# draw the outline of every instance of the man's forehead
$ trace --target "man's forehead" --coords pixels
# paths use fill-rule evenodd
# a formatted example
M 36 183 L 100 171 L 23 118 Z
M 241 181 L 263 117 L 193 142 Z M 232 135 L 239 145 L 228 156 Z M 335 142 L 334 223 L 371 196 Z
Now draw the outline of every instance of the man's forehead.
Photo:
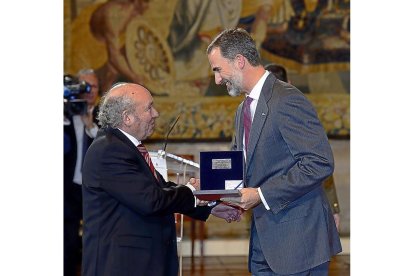
M 212 49 L 209 55 L 211 57 L 218 58 L 222 57 L 220 48 L 218 47 L 216 47 Z
M 209 59 L 211 67 L 214 70 L 221 68 L 226 60 L 223 56 L 222 58 L 221 52 L 219 48 L 215 48 L 210 52 L 209 57 Z

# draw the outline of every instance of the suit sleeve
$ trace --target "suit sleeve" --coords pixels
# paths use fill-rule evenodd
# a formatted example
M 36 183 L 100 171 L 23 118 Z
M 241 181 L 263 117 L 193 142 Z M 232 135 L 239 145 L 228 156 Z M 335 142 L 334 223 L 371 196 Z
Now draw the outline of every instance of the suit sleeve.
M 206 221 L 210 214 L 213 207 L 205 206 L 198 206 L 192 210 L 188 212 L 185 212 L 184 215 L 186 215 L 194 219 L 205 221 Z
M 177 186 L 170 182 L 166 183 L 162 178 L 160 185 L 155 181 L 145 161 L 140 159 L 139 156 L 130 149 L 119 143 L 112 143 L 104 150 L 99 162 L 100 187 L 123 204 L 135 211 L 143 215 L 163 215 L 178 212 L 188 212 L 194 209 L 194 197 L 191 190 L 185 186 Z
M 275 145 L 277 151 L 279 146 L 285 148 L 287 152 L 285 160 L 275 160 L 275 162 L 285 162 L 287 167 L 283 174 L 275 174 L 263 183 L 260 187 L 263 194 L 272 211 L 276 213 L 285 208 L 292 202 L 321 185 L 323 180 L 333 173 L 333 169 L 334 165 L 333 156 L 326 134 L 311 103 L 299 92 L 289 93 L 289 87 L 287 93 L 283 94 L 274 108 L 271 116 L 273 132 L 280 133 L 281 139 L 280 144 Z

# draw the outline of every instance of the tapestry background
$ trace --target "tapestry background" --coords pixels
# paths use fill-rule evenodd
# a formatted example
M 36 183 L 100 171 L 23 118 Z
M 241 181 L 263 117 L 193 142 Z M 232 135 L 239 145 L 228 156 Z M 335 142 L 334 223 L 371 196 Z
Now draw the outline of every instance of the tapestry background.
M 242 99 L 229 97 L 224 87 L 215 85 L 205 51 L 214 36 L 224 29 L 239 26 L 249 31 L 255 39 L 264 64 L 277 63 L 286 67 L 291 82 L 307 95 L 314 104 L 329 137 L 350 137 L 350 1 L 336 0 L 171 0 L 134 1 L 122 0 L 97 1 L 89 0 L 64 0 L 64 74 L 76 74 L 81 68 L 92 68 L 97 71 L 102 85 L 101 91 L 106 91 L 114 81 L 131 81 L 143 83 L 153 94 L 156 108 L 162 112 L 151 140 L 163 139 L 172 122 L 181 114 L 179 122 L 170 135 L 170 139 L 187 140 L 230 140 L 232 135 L 234 112 Z

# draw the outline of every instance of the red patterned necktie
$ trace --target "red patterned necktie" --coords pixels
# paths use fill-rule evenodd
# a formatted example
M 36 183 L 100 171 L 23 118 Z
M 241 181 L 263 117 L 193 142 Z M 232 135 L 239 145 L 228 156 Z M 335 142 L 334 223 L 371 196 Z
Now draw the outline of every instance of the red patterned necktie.
M 250 107 L 253 98 L 247 96 L 244 102 L 243 107 L 243 123 L 244 127 L 245 143 L 245 150 L 247 153 L 247 148 L 249 140 L 250 131 L 252 122 Z
M 156 173 L 155 168 L 152 162 L 149 154 L 147 150 L 143 144 L 142 143 L 137 146 L 137 147 L 140 152 L 149 166 L 151 171 L 157 180 L 158 182 L 158 178 Z

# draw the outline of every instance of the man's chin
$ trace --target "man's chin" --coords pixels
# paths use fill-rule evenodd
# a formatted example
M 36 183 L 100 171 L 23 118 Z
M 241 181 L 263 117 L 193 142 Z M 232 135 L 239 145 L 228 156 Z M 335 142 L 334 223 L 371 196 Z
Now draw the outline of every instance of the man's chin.
M 237 96 L 241 95 L 241 92 L 237 90 L 231 89 L 229 91 L 228 89 L 228 94 L 233 97 L 237 97 Z
M 154 133 L 152 132 L 147 134 L 140 140 L 143 141 L 147 139 L 147 138 L 152 137 L 150 136 Z
M 155 124 L 154 127 L 151 128 L 148 132 L 147 138 L 148 137 L 149 137 L 154 133 L 155 129 Z

